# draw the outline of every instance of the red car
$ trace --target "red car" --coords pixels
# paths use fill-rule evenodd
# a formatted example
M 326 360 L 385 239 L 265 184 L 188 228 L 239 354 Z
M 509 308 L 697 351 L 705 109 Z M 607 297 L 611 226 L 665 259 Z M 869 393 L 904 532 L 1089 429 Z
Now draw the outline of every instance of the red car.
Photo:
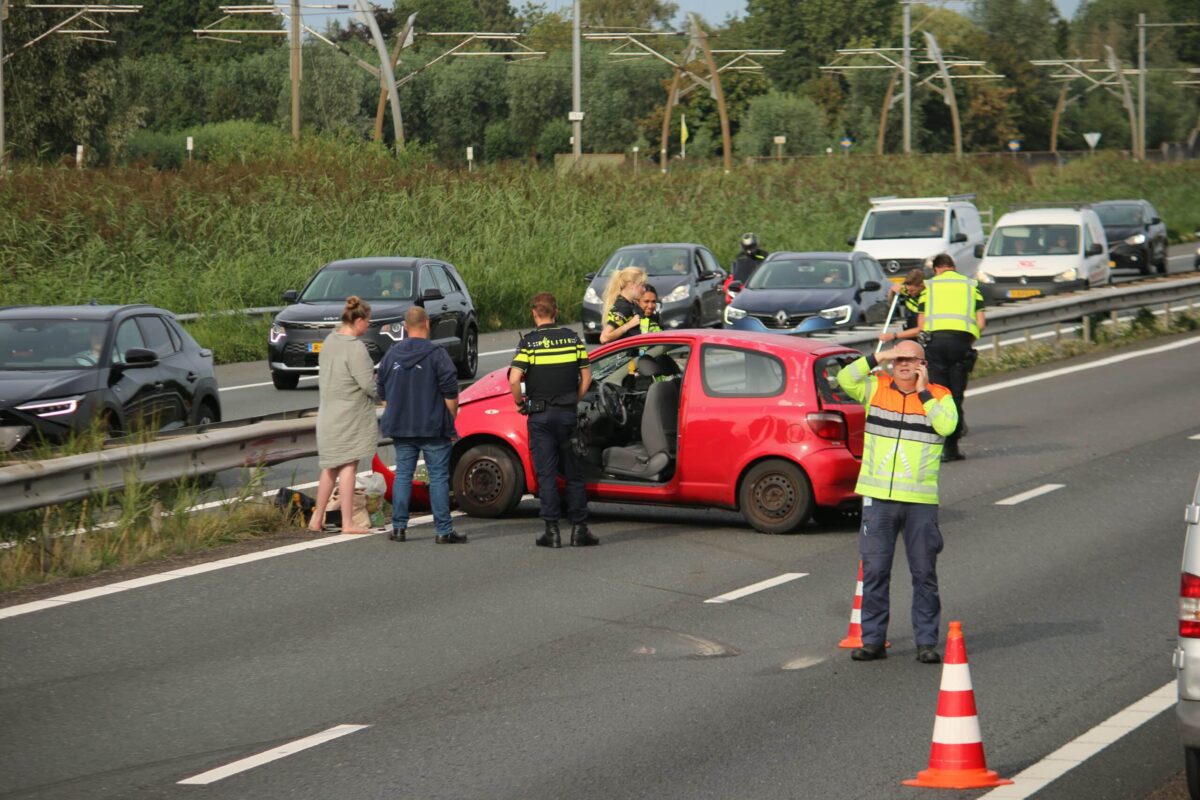
M 811 517 L 827 522 L 858 506 L 854 490 L 862 454 L 864 410 L 839 389 L 832 377 L 861 354 L 847 347 L 804 338 L 744 332 L 689 329 L 638 336 L 611 343 L 591 353 L 593 385 L 580 405 L 580 422 L 574 446 L 582 462 L 591 500 L 740 510 L 751 527 L 769 534 L 795 531 Z M 526 490 L 537 493 L 536 479 L 529 454 L 526 419 L 516 411 L 507 382 L 507 368 L 488 374 L 461 394 L 457 428 L 461 438 L 454 448 L 452 486 L 459 508 L 473 516 L 498 517 L 513 511 Z

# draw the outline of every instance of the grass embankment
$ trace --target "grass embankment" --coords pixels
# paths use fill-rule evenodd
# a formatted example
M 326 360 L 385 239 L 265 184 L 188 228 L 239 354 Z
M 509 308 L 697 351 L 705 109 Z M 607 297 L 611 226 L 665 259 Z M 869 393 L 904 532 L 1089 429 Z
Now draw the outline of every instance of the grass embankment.
M 577 319 L 585 272 L 597 269 L 617 245 L 645 241 L 698 241 L 708 244 L 725 264 L 733 258 L 740 233 L 753 229 L 768 249 L 845 249 L 844 238 L 855 230 L 872 194 L 925 195 L 973 191 L 981 208 L 994 207 L 998 216 L 1013 202 L 1146 197 L 1154 201 L 1178 240 L 1200 223 L 1200 162 L 1141 164 L 1103 157 L 1030 170 L 1011 160 L 853 156 L 739 167 L 728 177 L 714 166 L 677 168 L 671 174 L 612 172 L 559 179 L 551 170 L 514 166 L 487 167 L 470 173 L 427 165 L 402 164 L 368 149 L 349 149 L 341 156 L 326 148 L 300 151 L 293 158 L 217 166 L 199 165 L 175 172 L 128 168 L 79 171 L 55 168 L 21 170 L 0 184 L 0 267 L 3 271 L 2 303 L 151 302 L 182 313 L 278 304 L 281 290 L 300 287 L 319 266 L 335 258 L 388 254 L 433 255 L 455 262 L 467 280 L 486 330 L 527 324 L 526 300 L 537 290 L 557 293 L 566 320 Z M 230 321 L 211 321 L 195 328 L 198 339 L 225 361 L 261 357 L 264 336 L 260 324 L 247 331 Z

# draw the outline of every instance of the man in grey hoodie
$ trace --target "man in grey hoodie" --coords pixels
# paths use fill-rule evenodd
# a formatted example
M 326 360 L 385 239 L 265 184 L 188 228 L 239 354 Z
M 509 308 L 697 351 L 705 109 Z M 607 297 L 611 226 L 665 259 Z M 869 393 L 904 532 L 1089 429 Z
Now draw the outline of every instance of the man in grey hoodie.
M 405 542 L 413 477 L 419 453 L 423 454 L 428 472 L 430 498 L 435 524 L 435 543 L 466 543 L 468 538 L 453 531 L 450 513 L 450 481 L 449 468 L 452 440 L 456 435 L 454 421 L 458 408 L 457 371 L 446 350 L 430 341 L 430 324 L 426 310 L 415 305 L 404 315 L 405 338 L 391 346 L 378 366 L 377 387 L 387 406 L 379 423 L 382 433 L 393 440 L 397 462 L 393 490 L 393 530 L 389 538 L 398 542 Z

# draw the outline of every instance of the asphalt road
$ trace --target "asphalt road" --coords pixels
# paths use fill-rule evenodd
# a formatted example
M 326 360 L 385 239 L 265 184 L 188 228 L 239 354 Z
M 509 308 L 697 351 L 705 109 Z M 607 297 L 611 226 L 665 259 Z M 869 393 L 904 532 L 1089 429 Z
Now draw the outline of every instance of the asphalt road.
M 405 545 L 373 535 L 0 620 L 0 798 L 597 798 L 934 798 L 947 794 L 899 786 L 926 765 L 942 669 L 915 663 L 903 560 L 898 560 L 889 660 L 857 665 L 835 644 L 845 635 L 858 556 L 855 531 L 812 528 L 803 535 L 774 537 L 754 533 L 731 513 L 601 506 L 594 511 L 600 548 L 544 551 L 531 544 L 538 526 L 529 500 L 516 520 L 456 520 L 471 544 L 435 548 L 429 528 L 415 528 Z M 1101 365 L 1014 385 L 1012 376 L 979 383 L 969 401 L 968 461 L 948 466 L 943 479 L 941 582 L 944 618 L 962 620 L 989 765 L 1006 776 L 1019 772 L 1170 682 L 1183 518 L 1200 460 L 1195 376 L 1200 373 L 1200 337 L 1190 336 L 1085 361 Z M 1057 799 L 1142 798 L 1177 774 L 1182 762 L 1168 710 L 1032 796 Z M 201 786 L 177 783 L 340 725 L 369 727 Z M 703 601 L 787 573 L 804 576 L 720 605 Z M 1047 483 L 1062 487 L 1014 506 L 996 503 Z

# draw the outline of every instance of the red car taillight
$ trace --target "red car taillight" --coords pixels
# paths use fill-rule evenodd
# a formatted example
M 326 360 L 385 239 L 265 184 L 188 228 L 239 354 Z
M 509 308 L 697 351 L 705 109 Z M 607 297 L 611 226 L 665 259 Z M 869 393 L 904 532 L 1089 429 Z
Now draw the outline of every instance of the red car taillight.
M 1182 572 L 1179 602 L 1179 636 L 1185 638 L 1200 638 L 1200 577 L 1190 573 Z
M 813 433 L 819 437 L 831 441 L 845 443 L 848 437 L 846 420 L 842 413 L 829 411 L 815 412 L 807 414 L 806 421 Z

